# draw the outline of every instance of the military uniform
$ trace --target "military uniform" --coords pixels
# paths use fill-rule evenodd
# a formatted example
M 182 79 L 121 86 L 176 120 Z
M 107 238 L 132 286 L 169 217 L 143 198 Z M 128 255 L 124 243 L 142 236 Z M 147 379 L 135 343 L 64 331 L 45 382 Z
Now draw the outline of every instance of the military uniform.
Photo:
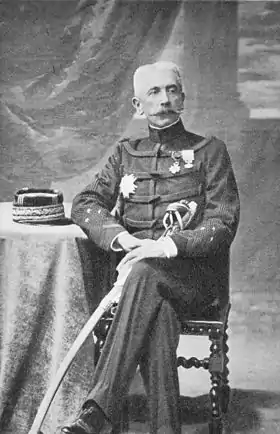
M 72 218 L 85 232 L 91 240 L 104 250 L 110 251 L 112 240 L 125 229 L 138 238 L 158 239 L 164 230 L 162 221 L 168 204 L 184 199 L 195 201 L 198 205 L 196 215 L 191 224 L 186 230 L 170 235 L 178 250 L 177 257 L 169 259 L 148 259 L 135 264 L 125 283 L 113 325 L 110 330 L 96 370 L 93 390 L 89 395 L 89 399 L 94 399 L 113 422 L 117 420 L 122 399 L 139 363 L 147 391 L 150 413 L 150 433 L 180 433 L 179 390 L 176 363 L 176 350 L 179 338 L 179 319 L 182 312 L 201 310 L 218 301 L 220 305 L 228 300 L 229 249 L 237 230 L 239 219 L 239 196 L 229 156 L 225 144 L 216 138 L 207 139 L 186 131 L 180 119 L 176 124 L 164 129 L 149 128 L 149 137 L 137 140 L 124 139 L 116 145 L 103 168 L 95 177 L 93 182 L 73 199 Z M 120 183 L 125 175 L 134 175 L 136 190 L 118 202 Z M 186 150 L 194 154 L 194 162 L 186 163 L 180 156 Z M 120 220 L 110 214 L 117 201 L 119 208 Z M 176 170 L 170 170 L 176 162 Z

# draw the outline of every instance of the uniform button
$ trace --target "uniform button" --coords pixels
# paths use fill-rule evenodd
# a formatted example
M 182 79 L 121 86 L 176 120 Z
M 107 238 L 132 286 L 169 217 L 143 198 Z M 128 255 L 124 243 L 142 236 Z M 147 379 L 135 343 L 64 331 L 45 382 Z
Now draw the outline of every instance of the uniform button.
M 210 239 L 210 242 L 213 241 L 214 238 L 212 236 Z
M 87 224 L 89 222 L 89 218 L 86 218 L 85 221 Z
M 91 209 L 89 207 L 87 210 L 87 213 L 90 213 L 91 211 Z
M 212 227 L 212 230 L 215 231 L 217 229 L 214 227 Z
M 98 214 L 101 214 L 101 209 L 99 209 L 98 212 Z

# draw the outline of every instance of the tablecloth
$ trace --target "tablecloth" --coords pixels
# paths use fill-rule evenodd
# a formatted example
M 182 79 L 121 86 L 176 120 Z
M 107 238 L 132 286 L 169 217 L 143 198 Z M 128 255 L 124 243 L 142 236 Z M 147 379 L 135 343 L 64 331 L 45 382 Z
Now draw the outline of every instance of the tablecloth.
M 89 241 L 81 230 L 75 224 L 51 225 L 29 225 L 12 222 L 12 203 L 1 203 L 0 208 L 0 395 L 0 434 L 27 434 L 31 426 L 39 405 L 60 364 L 80 330 L 105 294 L 114 279 L 114 270 L 112 258 Z M 54 434 L 58 426 L 73 415 L 80 407 L 91 386 L 94 369 L 94 344 L 91 334 L 74 361 L 62 384 L 50 409 L 42 428 L 44 434 Z M 70 204 L 65 204 L 66 216 L 69 212 Z

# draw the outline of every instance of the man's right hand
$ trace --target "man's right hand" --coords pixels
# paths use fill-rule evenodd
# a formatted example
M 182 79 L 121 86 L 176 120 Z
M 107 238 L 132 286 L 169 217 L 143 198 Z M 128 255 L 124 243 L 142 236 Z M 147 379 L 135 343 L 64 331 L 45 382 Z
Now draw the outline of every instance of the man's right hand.
M 119 235 L 117 240 L 119 244 L 125 252 L 129 252 L 136 248 L 141 246 L 143 244 L 143 240 L 140 240 L 135 237 L 127 232 L 124 232 Z

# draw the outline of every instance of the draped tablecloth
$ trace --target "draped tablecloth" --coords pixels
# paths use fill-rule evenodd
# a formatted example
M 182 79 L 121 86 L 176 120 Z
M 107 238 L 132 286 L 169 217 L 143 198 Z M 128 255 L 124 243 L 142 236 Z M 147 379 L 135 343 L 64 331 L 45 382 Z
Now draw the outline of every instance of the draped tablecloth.
M 114 268 L 108 265 L 113 263 L 109 255 L 98 249 L 77 226 L 71 223 L 51 225 L 29 225 L 12 222 L 12 203 L 1 203 L 0 208 L 0 388 L 0 434 L 27 434 L 32 424 L 40 403 L 60 364 L 80 330 L 105 294 L 114 279 Z M 42 428 L 43 434 L 54 434 L 58 426 L 73 415 L 79 408 L 91 386 L 94 367 L 94 343 L 91 334 L 78 354 L 59 389 Z M 66 216 L 70 208 L 70 204 L 65 204 Z

